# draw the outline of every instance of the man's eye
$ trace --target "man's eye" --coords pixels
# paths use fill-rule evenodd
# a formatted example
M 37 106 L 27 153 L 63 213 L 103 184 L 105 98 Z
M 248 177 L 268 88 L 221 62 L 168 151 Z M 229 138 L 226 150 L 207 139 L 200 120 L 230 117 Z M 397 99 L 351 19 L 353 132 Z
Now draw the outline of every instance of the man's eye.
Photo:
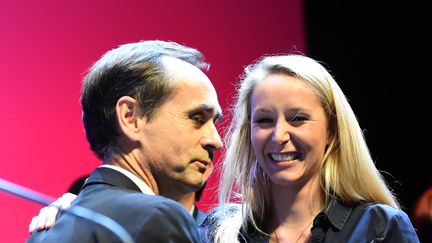
M 206 121 L 205 117 L 201 115 L 192 115 L 190 118 L 197 124 L 201 125 L 205 123 Z

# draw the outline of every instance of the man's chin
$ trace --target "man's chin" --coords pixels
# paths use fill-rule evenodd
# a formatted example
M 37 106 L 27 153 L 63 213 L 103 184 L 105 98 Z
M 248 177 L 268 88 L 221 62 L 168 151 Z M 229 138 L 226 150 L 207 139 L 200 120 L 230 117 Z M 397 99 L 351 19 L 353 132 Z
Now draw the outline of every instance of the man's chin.
M 202 178 L 201 176 L 201 178 L 194 180 L 190 180 L 186 183 L 188 187 L 191 191 L 195 191 L 194 192 L 199 190 L 204 186 L 205 182 Z
M 203 178 L 204 178 L 202 173 L 195 171 L 195 173 L 189 173 L 187 177 L 183 176 L 183 178 L 178 178 L 177 182 L 180 186 L 182 184 L 185 189 L 189 192 L 195 192 L 199 190 L 204 186 L 205 182 Z
M 204 181 L 202 180 L 198 182 L 193 182 L 188 185 L 192 188 L 194 188 L 193 192 L 194 191 L 196 191 L 201 189 L 204 185 Z

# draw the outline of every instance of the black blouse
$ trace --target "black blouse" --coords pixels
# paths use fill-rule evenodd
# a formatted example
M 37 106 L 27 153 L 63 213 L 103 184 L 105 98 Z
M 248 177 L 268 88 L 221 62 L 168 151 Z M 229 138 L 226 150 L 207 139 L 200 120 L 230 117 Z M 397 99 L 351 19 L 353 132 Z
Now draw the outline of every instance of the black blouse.
M 407 214 L 401 210 L 395 209 L 387 205 L 381 204 L 363 203 L 355 205 L 348 205 L 337 199 L 333 199 L 329 204 L 329 206 L 315 217 L 311 231 L 312 235 L 312 243 L 356 242 L 368 242 L 415 243 L 419 242 L 416 232 Z M 249 243 L 264 243 L 269 242 L 269 237 L 256 230 L 246 230 L 242 229 L 238 238 L 240 242 Z M 206 220 L 201 227 L 205 228 Z

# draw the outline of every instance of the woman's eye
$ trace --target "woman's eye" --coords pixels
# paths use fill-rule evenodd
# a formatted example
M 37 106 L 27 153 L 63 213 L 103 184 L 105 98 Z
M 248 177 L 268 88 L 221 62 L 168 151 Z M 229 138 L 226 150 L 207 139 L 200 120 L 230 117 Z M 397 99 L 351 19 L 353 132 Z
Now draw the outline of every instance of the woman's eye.
M 273 121 L 273 119 L 269 118 L 259 118 L 255 120 L 255 123 L 260 124 L 265 124 L 272 123 Z
M 307 118 L 302 116 L 296 116 L 290 119 L 292 121 L 302 121 L 307 120 Z
M 288 121 L 293 124 L 298 124 L 298 125 L 303 123 L 307 121 L 308 119 L 308 117 L 304 116 L 297 115 L 293 117 Z

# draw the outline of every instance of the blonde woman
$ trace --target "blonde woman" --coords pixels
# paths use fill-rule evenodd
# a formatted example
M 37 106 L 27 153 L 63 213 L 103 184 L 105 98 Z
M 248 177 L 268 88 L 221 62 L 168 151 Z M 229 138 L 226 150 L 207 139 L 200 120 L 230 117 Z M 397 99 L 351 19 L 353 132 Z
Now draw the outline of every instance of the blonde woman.
M 200 229 L 203 241 L 228 243 L 235 242 L 419 242 L 416 233 L 406 213 L 401 210 L 395 197 L 389 189 L 373 162 L 362 132 L 355 115 L 339 86 L 325 68 L 315 60 L 301 55 L 292 54 L 288 55 L 266 56 L 255 63 L 247 67 L 241 81 L 233 110 L 233 119 L 226 136 L 227 149 L 224 160 L 219 195 L 219 206 L 213 210 Z

